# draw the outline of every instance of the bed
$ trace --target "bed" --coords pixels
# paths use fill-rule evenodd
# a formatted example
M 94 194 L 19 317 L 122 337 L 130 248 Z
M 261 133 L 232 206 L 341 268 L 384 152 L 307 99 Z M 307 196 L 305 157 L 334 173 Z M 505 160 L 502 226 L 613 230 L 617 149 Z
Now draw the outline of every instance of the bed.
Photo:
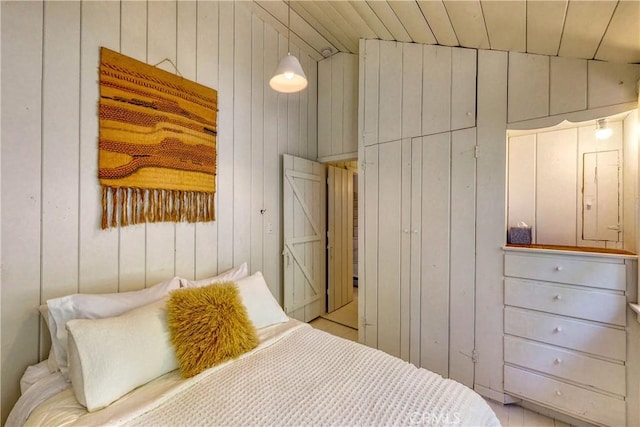
M 7 426 L 138 425 L 142 426 L 211 425 L 289 425 L 302 426 L 383 425 L 500 426 L 499 421 L 486 402 L 476 393 L 465 386 L 375 349 L 328 334 L 284 315 L 259 273 L 247 275 L 245 266 L 198 283 L 179 279 L 167 285 L 159 293 L 172 293 L 180 288 L 219 288 L 216 284 L 232 282 L 255 330 L 255 344 L 248 350 L 185 376 L 185 368 L 172 324 L 171 305 L 164 298 L 133 308 L 119 302 L 118 309 L 106 308 L 107 316 L 91 308 L 89 315 L 81 309 L 82 303 L 66 304 L 74 307 L 75 314 L 67 315 L 65 333 L 56 329 L 55 321 L 50 315 L 49 322 L 53 345 L 50 359 L 28 368 L 21 383 L 22 395 L 7 419 Z M 55 356 L 56 340 L 66 333 L 67 359 Z M 95 307 L 96 301 L 88 297 L 87 307 Z M 181 305 L 180 313 L 189 312 Z M 191 343 L 189 350 L 199 345 Z

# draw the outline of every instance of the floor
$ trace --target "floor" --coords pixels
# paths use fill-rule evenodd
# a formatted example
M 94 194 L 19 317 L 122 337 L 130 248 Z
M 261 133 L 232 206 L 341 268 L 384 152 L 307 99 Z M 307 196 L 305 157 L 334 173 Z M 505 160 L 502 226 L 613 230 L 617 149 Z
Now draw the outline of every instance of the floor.
M 358 333 L 357 324 L 358 314 L 357 310 L 358 306 L 358 288 L 354 285 L 353 292 L 353 301 L 346 305 L 331 313 L 326 314 L 310 322 L 313 327 L 343 338 L 353 341 L 358 341 Z
M 570 427 L 570 425 L 565 423 L 534 412 L 516 405 L 505 405 L 489 400 L 487 401 L 504 427 Z M 324 316 L 311 321 L 310 325 L 316 328 L 340 337 L 358 342 L 358 330 L 328 319 L 329 316 Z M 354 298 L 357 298 L 357 288 L 354 288 Z M 357 311 L 354 312 L 357 320 Z M 353 310 L 348 309 L 351 314 Z M 350 324 L 352 322 L 345 322 Z
M 320 316 L 323 318 L 331 321 L 351 328 L 357 330 L 358 328 L 358 288 L 354 286 L 353 289 L 353 298 L 351 302 L 330 313 Z

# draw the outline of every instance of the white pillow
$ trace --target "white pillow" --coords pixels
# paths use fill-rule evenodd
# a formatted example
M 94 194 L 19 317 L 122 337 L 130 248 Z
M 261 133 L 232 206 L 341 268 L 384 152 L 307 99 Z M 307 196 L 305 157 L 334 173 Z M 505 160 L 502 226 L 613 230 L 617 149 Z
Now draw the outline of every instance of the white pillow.
M 60 370 L 55 355 L 54 350 L 52 344 L 48 357 L 47 362 L 47 366 L 50 373 L 54 373 Z M 51 317 L 49 315 L 48 308 L 46 304 L 39 305 L 39 311 L 46 325 L 50 335 L 52 335 L 51 330 L 50 321 Z
M 248 314 L 256 329 L 262 328 L 279 323 L 287 322 L 289 319 L 271 293 L 267 285 L 261 272 L 256 272 L 255 274 L 236 281 L 243 304 L 247 310 Z
M 69 373 L 77 400 L 92 412 L 107 406 L 132 390 L 178 367 L 167 324 L 166 298 L 151 304 L 143 306 L 116 317 L 97 319 L 79 319 L 71 320 L 67 323 L 69 352 Z
M 116 316 L 138 307 L 151 303 L 167 296 L 170 291 L 182 287 L 180 278 L 175 277 L 149 288 L 138 291 L 106 294 L 75 294 L 48 300 L 47 304 L 49 315 L 49 327 L 55 359 L 63 375 L 68 378 L 67 347 L 67 336 L 66 323 L 73 319 L 95 319 Z
M 185 287 L 201 287 L 224 282 L 234 282 L 240 279 L 244 278 L 248 276 L 248 267 L 246 261 L 239 266 L 226 271 L 216 276 L 204 279 L 193 281 L 186 279 L 181 279 L 184 281 Z

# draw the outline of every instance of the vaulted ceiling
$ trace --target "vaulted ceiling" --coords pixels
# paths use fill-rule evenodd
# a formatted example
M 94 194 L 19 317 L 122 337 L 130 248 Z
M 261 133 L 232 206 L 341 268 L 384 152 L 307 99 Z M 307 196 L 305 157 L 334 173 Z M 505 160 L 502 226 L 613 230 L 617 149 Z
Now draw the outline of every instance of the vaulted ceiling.
M 323 49 L 358 54 L 359 38 L 367 38 L 517 52 L 576 58 L 591 59 L 622 63 L 640 63 L 640 0 L 456 0 L 322 0 L 291 0 L 290 24 L 292 39 L 319 59 Z M 274 24 L 281 31 L 286 31 L 288 16 L 287 2 L 280 0 L 254 1 L 254 9 Z

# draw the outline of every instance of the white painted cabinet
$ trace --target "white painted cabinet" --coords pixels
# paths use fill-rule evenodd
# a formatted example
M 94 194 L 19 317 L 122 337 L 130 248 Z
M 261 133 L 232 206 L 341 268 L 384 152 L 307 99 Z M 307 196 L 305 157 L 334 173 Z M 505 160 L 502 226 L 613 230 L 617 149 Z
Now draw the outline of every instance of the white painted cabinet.
M 363 236 L 360 269 L 364 284 L 360 301 L 360 339 L 367 344 L 473 387 L 475 371 L 474 367 L 476 219 L 476 88 L 477 50 L 363 39 L 360 50 L 360 190 L 362 215 L 359 219 Z
M 476 123 L 476 72 L 477 50 L 430 45 L 421 45 L 374 40 L 367 40 L 362 42 L 361 63 L 361 83 L 363 103 L 361 107 L 361 136 L 365 146 L 475 127 Z
M 518 249 L 506 247 L 505 251 L 504 334 L 504 388 L 506 393 L 588 422 L 609 426 L 637 425 L 638 380 L 635 376 L 638 362 L 637 325 L 626 304 L 635 299 L 636 256 L 630 256 L 550 250 Z
M 362 170 L 359 192 L 361 204 L 359 247 L 361 253 L 359 277 L 363 285 L 360 312 L 360 340 L 372 346 L 388 346 L 415 364 L 427 361 L 446 366 L 432 356 L 428 339 L 441 339 L 429 327 L 450 328 L 448 346 L 436 341 L 438 348 L 448 352 L 449 376 L 460 375 L 455 365 L 475 359 L 474 388 L 483 395 L 499 401 L 510 402 L 512 398 L 503 394 L 503 253 L 501 249 L 505 239 L 506 145 L 504 139 L 507 128 L 526 129 L 534 122 L 538 128 L 554 125 L 565 119 L 594 119 L 596 112 L 586 111 L 587 106 L 609 106 L 597 112 L 620 112 L 634 90 L 628 83 L 628 76 L 639 76 L 640 66 L 620 67 L 598 61 L 562 60 L 553 57 L 484 50 L 471 51 L 468 58 L 459 57 L 464 49 L 362 39 L 359 52 L 359 159 Z M 427 145 L 448 133 L 447 124 L 475 133 L 476 146 L 457 151 L 455 137 L 452 133 L 450 156 L 432 170 L 424 167 L 426 161 L 434 163 L 440 158 L 430 157 L 437 147 Z M 448 272 L 450 297 L 447 303 L 429 305 L 428 296 L 435 290 L 443 272 L 433 267 L 446 255 L 454 269 Z M 530 165 L 521 175 L 531 218 L 535 218 L 535 165 Z M 434 195 L 439 191 L 448 192 L 449 222 L 440 224 L 426 212 L 435 211 L 442 201 Z M 437 169 L 450 167 L 450 180 L 439 183 Z M 444 322 L 433 321 L 444 309 L 453 314 Z M 384 247 L 382 258 L 379 248 L 387 244 L 383 237 L 392 236 L 393 251 Z M 381 302 L 392 308 L 381 317 L 376 313 Z M 458 344 L 456 340 L 472 341 L 475 330 L 475 346 Z M 395 210 L 382 204 L 399 202 L 403 208 Z M 462 305 L 471 294 L 475 299 L 473 304 Z M 442 237 L 446 232 L 450 239 L 441 247 Z M 398 191 L 394 194 L 383 194 L 382 184 L 386 191 Z M 469 277 L 473 277 L 472 291 L 468 287 Z M 468 179 L 466 188 L 460 189 L 459 185 Z M 611 93 L 606 88 L 620 85 Z M 399 150 L 391 157 L 384 157 L 394 150 Z M 476 249 L 468 254 L 469 245 Z
M 358 80 L 358 55 L 340 52 L 319 62 L 318 69 L 318 161 L 330 161 L 355 158 L 357 154 Z
M 474 365 L 472 356 L 474 348 L 475 263 L 475 241 L 471 238 L 475 233 L 475 192 L 476 160 L 475 155 L 476 129 L 468 129 L 366 146 L 363 173 L 365 179 L 364 194 L 364 227 L 366 236 L 364 306 L 363 316 L 365 343 L 473 387 Z
M 547 116 L 549 112 L 549 56 L 511 52 L 509 56 L 508 83 L 508 122 L 516 122 L 529 119 Z

